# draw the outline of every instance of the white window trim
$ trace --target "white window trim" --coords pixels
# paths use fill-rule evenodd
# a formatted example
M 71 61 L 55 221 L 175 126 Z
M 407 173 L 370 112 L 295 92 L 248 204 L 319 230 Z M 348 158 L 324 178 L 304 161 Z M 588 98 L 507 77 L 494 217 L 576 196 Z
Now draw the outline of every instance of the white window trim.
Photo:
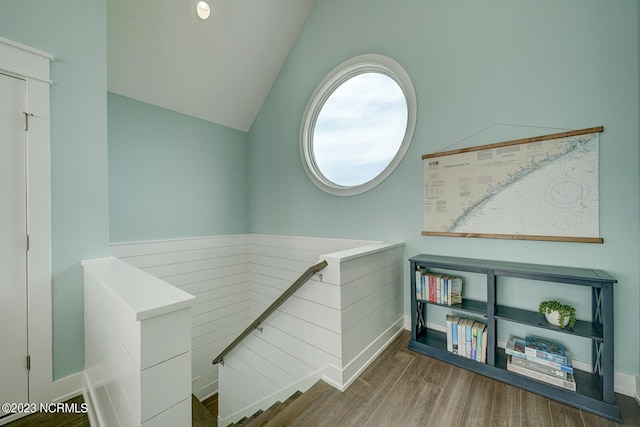
M 407 72 L 394 60 L 385 56 L 376 54 L 365 54 L 353 58 L 344 62 L 335 68 L 322 80 L 313 93 L 305 109 L 300 130 L 300 152 L 302 163 L 306 173 L 313 183 L 327 193 L 340 196 L 346 196 L 360 194 L 373 188 L 382 182 L 391 174 L 404 158 L 413 137 L 417 115 L 417 103 L 414 86 Z M 342 186 L 334 183 L 326 178 L 320 171 L 313 155 L 313 133 L 318 116 L 324 104 L 334 91 L 343 83 L 353 77 L 368 72 L 373 72 L 386 75 L 394 80 L 399 85 L 405 96 L 408 110 L 407 127 L 399 150 L 388 166 L 375 178 L 363 184 L 354 186 Z
M 0 37 L 0 71 L 24 80 L 26 84 L 26 111 L 30 114 L 29 127 L 26 138 L 27 147 L 27 231 L 30 237 L 30 244 L 28 264 L 28 348 L 31 359 L 31 369 L 29 373 L 29 394 L 31 403 L 50 403 L 67 398 L 81 390 L 82 384 L 82 375 L 78 374 L 53 382 L 52 339 L 52 303 L 50 178 L 50 106 L 49 102 L 51 81 L 50 76 L 50 63 L 55 58 L 50 54 Z M 3 418 L 3 422 L 8 421 L 11 416 Z

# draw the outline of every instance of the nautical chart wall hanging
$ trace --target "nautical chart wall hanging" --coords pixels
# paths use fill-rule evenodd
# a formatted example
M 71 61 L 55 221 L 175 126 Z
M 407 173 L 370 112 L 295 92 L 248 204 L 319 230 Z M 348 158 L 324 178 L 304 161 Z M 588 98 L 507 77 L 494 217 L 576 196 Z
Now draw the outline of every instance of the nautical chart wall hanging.
M 599 233 L 598 153 L 599 149 L 599 134 L 605 129 L 597 127 L 463 149 L 423 155 L 424 167 L 424 230 L 422 234 L 426 236 L 449 236 L 602 243 Z

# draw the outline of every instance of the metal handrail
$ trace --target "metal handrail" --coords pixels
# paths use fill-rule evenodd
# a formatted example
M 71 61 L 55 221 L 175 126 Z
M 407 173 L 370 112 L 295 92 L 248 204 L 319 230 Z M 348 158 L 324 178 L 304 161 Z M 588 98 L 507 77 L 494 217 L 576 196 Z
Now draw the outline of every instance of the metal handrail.
M 259 329 L 259 325 L 295 292 L 299 288 L 310 279 L 313 275 L 322 270 L 329 264 L 325 260 L 308 268 L 299 278 L 254 321 L 232 342 L 212 361 L 213 365 L 219 363 L 224 365 L 224 357 L 255 329 Z

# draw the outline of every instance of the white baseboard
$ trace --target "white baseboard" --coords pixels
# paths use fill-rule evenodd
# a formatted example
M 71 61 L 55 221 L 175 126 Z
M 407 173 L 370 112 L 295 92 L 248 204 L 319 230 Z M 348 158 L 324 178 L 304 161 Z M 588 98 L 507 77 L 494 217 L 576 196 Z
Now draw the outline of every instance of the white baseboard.
M 30 415 L 27 413 L 17 413 L 19 414 L 8 415 L 0 419 L 0 426 L 2 426 L 14 421 L 18 420 L 24 417 Z
M 94 385 L 89 380 L 85 372 L 84 378 L 83 397 L 88 406 L 88 414 L 90 425 L 98 427 L 106 426 L 106 422 L 102 413 L 99 403 L 96 399 Z
M 196 396 L 201 401 L 203 401 L 209 398 L 218 393 L 218 380 L 216 380 L 216 381 L 204 387 L 199 391 L 199 395 L 197 393 Z M 200 394 L 204 397 L 199 397 Z
M 403 330 L 403 319 L 399 318 L 396 322 L 381 334 L 368 346 L 355 357 L 345 367 L 341 369 L 330 364 L 325 369 L 322 379 L 340 391 L 346 390 L 358 377 L 397 337 Z
M 614 371 L 614 392 L 627 396 L 632 397 L 636 395 L 635 385 L 636 381 L 636 376 Z

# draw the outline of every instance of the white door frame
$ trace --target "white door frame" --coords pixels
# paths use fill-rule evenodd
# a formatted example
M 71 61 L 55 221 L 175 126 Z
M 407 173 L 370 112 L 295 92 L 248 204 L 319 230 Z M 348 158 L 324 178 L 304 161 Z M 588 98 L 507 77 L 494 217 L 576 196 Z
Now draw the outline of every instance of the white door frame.
M 53 382 L 52 339 L 52 313 L 51 232 L 50 185 L 50 117 L 49 94 L 51 83 L 49 75 L 50 62 L 54 59 L 53 55 L 0 37 L 0 70 L 4 73 L 26 80 L 26 111 L 29 115 L 29 126 L 26 138 L 27 146 L 26 162 L 27 172 L 27 232 L 30 237 L 30 246 L 28 256 L 28 347 L 31 358 L 31 368 L 29 374 L 29 394 L 31 403 L 49 403 L 58 401 L 81 390 L 82 384 L 80 374 Z M 7 422 L 10 417 L 4 417 L 1 424 Z

